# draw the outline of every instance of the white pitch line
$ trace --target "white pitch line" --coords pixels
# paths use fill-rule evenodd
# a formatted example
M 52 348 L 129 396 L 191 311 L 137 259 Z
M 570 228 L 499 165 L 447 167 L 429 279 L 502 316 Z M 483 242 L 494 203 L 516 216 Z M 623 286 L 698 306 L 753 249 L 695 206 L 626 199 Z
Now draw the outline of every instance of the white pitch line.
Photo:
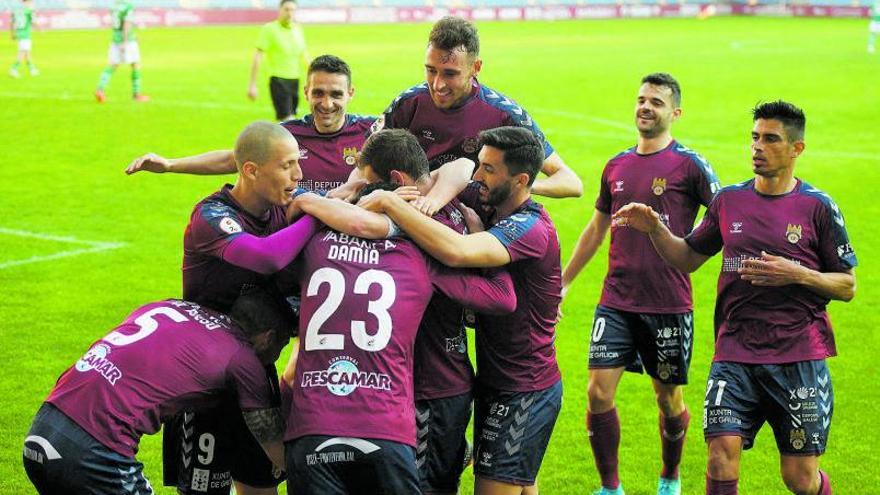
M 11 229 L 0 227 L 0 234 L 32 238 L 49 241 L 59 242 L 89 246 L 89 247 L 82 248 L 57 252 L 49 255 L 35 256 L 23 259 L 4 261 L 0 263 L 0 270 L 22 265 L 53 260 L 90 253 L 94 253 L 124 247 L 127 243 L 115 243 L 83 240 L 71 237 L 55 235 Z

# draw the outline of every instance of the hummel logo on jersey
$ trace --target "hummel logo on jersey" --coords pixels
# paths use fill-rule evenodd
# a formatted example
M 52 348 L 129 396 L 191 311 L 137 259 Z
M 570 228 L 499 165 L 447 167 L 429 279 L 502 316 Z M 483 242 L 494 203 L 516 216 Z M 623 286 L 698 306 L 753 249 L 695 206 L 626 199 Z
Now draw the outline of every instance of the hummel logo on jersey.
M 423 130 L 422 130 L 421 134 L 423 138 L 431 141 L 435 141 L 435 138 L 432 131 L 429 129 L 425 129 Z
M 309 150 L 302 145 L 303 144 L 299 143 L 299 159 L 300 161 L 307 160 L 309 157 Z
M 464 139 L 462 146 L 463 153 L 471 154 L 476 153 L 479 148 L 479 140 L 475 137 L 469 137 Z
M 744 232 L 742 231 L 743 223 L 741 222 L 732 222 L 731 225 L 729 232 L 735 234 Z
M 621 192 L 623 191 L 624 181 L 622 180 L 617 180 L 619 181 L 615 181 L 615 185 L 613 190 L 611 191 L 614 192 Z

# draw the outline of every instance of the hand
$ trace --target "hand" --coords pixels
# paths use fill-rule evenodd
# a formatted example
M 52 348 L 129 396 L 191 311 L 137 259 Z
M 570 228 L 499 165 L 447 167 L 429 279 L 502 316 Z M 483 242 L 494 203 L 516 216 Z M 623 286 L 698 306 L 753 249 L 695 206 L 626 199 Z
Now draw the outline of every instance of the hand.
M 416 186 L 400 186 L 393 192 L 400 198 L 407 202 L 413 202 L 418 200 L 422 198 L 421 194 Z
M 649 206 L 639 203 L 629 203 L 618 210 L 612 217 L 612 226 L 619 227 L 630 227 L 644 233 L 650 234 L 655 232 L 662 228 L 663 224 L 658 213 Z
M 305 213 L 302 205 L 304 202 L 309 200 L 310 193 L 305 193 L 294 199 L 286 206 L 285 214 L 288 224 L 292 223 L 302 215 Z
M 327 198 L 334 199 L 340 199 L 350 203 L 354 201 L 354 200 L 360 192 L 368 183 L 365 179 L 358 179 L 356 180 L 351 180 L 331 190 L 327 194 Z
M 760 259 L 745 260 L 738 271 L 742 280 L 749 281 L 752 285 L 761 286 L 777 287 L 800 283 L 806 268 L 792 261 L 780 256 L 771 255 L 762 251 Z
M 569 286 L 563 286 L 561 292 L 561 299 L 558 307 L 556 320 L 554 323 L 558 324 L 561 320 L 563 318 L 564 314 L 562 309 L 565 298 L 569 289 Z
M 394 192 L 381 190 L 377 190 L 364 197 L 362 197 L 358 203 L 359 206 L 369 211 L 372 211 L 378 213 L 384 213 L 391 201 L 401 201 L 401 198 Z
M 125 170 L 126 174 L 130 175 L 140 171 L 146 171 L 156 173 L 160 173 L 169 172 L 171 165 L 171 161 L 154 153 L 149 153 L 137 158 L 131 162 Z
M 247 93 L 248 98 L 252 101 L 255 101 L 258 95 L 257 85 L 253 83 L 249 85 Z
M 459 202 L 458 209 L 463 214 L 464 221 L 469 233 L 483 232 L 485 229 L 484 225 L 480 217 L 476 212 L 476 211 Z
M 423 214 L 430 217 L 437 213 L 444 205 L 438 205 L 435 200 L 427 196 L 421 196 L 411 201 L 411 205 Z

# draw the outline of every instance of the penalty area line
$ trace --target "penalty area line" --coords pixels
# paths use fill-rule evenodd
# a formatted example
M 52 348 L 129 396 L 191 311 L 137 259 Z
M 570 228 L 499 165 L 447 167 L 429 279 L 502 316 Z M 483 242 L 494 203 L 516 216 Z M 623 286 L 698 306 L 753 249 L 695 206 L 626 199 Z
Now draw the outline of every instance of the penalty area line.
M 58 236 L 49 234 L 11 229 L 0 227 L 0 235 L 4 235 L 31 238 L 42 240 L 74 244 L 82 247 L 61 251 L 46 255 L 42 255 L 32 256 L 28 258 L 0 261 L 0 270 L 28 264 L 55 260 L 70 257 L 116 249 L 126 246 L 126 243 L 116 242 L 107 242 L 83 240 L 67 236 Z

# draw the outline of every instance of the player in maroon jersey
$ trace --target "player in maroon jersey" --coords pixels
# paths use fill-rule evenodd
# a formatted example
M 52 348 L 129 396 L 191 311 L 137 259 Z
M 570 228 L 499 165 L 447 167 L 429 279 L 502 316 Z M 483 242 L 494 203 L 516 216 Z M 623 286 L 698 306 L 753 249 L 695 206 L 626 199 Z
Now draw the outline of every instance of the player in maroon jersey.
M 758 105 L 753 111 L 752 152 L 753 179 L 720 190 L 699 226 L 684 238 L 673 233 L 651 207 L 637 202 L 619 209 L 611 221 L 646 233 L 662 258 L 685 273 L 694 271 L 720 250 L 723 256 L 715 314 L 716 346 L 707 386 L 703 426 L 709 450 L 706 494 L 711 495 L 736 495 L 741 451 L 751 447 L 764 421 L 771 425 L 781 457 L 782 478 L 791 492 L 801 495 L 831 495 L 829 475 L 818 469 L 818 458 L 825 450 L 833 407 L 833 392 L 825 358 L 837 355 L 826 305 L 831 300 L 850 301 L 854 295 L 856 258 L 839 208 L 827 194 L 794 177 L 795 163 L 804 149 L 805 114 L 799 108 L 782 100 Z
M 282 299 L 262 290 L 254 290 L 236 299 L 229 312 L 231 317 L 190 302 L 172 299 L 142 306 L 106 336 L 92 345 L 86 354 L 62 375 L 38 412 L 24 444 L 23 458 L 28 475 L 39 493 L 153 493 L 143 473 L 143 465 L 135 458 L 141 436 L 158 432 L 161 421 L 183 410 L 199 409 L 219 403 L 227 391 L 235 392 L 235 406 L 241 410 L 250 432 L 276 465 L 283 466 L 284 461 L 282 441 L 284 421 L 279 408 L 273 404 L 270 384 L 266 381 L 264 365 L 273 363 L 289 339 L 294 318 Z M 205 472 L 194 478 L 194 490 L 206 492 L 214 481 Z
M 664 263 L 644 235 L 624 229 L 613 229 L 611 233 L 608 270 L 590 332 L 589 374 L 587 424 L 596 466 L 601 478 L 600 495 L 622 494 L 618 472 L 618 451 L 620 439 L 620 423 L 614 401 L 618 384 L 626 368 L 640 373 L 644 369 L 651 378 L 660 413 L 660 431 L 663 465 L 657 489 L 657 495 L 677 495 L 681 493 L 678 469 L 690 416 L 683 399 L 682 387 L 686 384 L 693 343 L 693 311 L 690 279 L 688 275 Z M 635 107 L 635 121 L 639 134 L 637 145 L 616 155 L 605 166 L 594 211 L 563 273 L 563 294 L 602 244 L 611 224 L 611 214 L 633 200 L 652 205 L 676 234 L 683 236 L 691 231 L 700 205 L 708 205 L 719 186 L 715 172 L 702 157 L 674 140 L 670 129 L 681 113 L 681 92 L 678 82 L 670 74 L 654 73 L 642 78 Z

